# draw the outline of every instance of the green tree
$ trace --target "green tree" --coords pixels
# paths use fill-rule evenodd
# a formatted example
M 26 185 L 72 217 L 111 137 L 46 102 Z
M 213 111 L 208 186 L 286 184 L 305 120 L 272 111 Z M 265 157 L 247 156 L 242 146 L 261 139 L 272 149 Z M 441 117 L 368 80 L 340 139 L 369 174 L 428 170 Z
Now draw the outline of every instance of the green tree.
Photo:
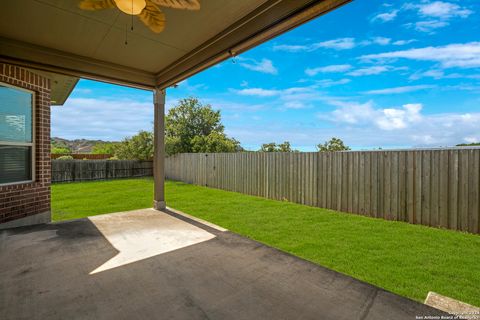
M 293 150 L 291 147 L 290 143 L 287 141 L 284 142 L 279 144 L 278 145 L 274 142 L 262 144 L 261 149 L 258 151 L 263 152 L 298 152 L 297 150 Z
M 212 152 L 216 153 L 223 152 L 235 152 L 240 150 L 240 143 L 236 140 L 231 138 L 227 138 L 225 134 L 213 131 L 207 136 L 195 136 L 192 140 L 192 152 Z
M 170 155 L 178 153 L 197 152 L 235 152 L 241 150 L 240 144 L 237 140 L 227 137 L 224 131 L 224 127 L 221 122 L 221 116 L 220 111 L 213 110 L 211 106 L 201 104 L 197 98 L 190 97 L 179 101 L 178 105 L 170 109 L 166 117 L 166 153 Z
M 276 143 L 272 142 L 271 143 L 267 143 L 263 144 L 262 145 L 259 151 L 262 152 L 277 152 L 277 147 Z
M 103 143 L 98 143 L 93 146 L 91 154 L 108 154 L 112 155 L 115 154 L 115 151 L 119 143 L 115 142 L 107 142 Z
M 338 138 L 333 137 L 328 141 L 323 144 L 318 144 L 317 147 L 318 151 L 321 152 L 343 151 L 350 150 L 350 147 L 346 146 L 342 140 Z
M 279 152 L 294 152 L 297 150 L 293 150 L 291 147 L 290 143 L 287 141 L 284 142 L 278 145 Z
M 64 143 L 63 142 L 59 142 L 52 140 L 51 145 L 51 153 L 54 154 L 68 154 L 72 153 L 71 149 Z
M 115 146 L 114 153 L 115 157 L 119 159 L 151 160 L 153 157 L 154 146 L 153 139 L 153 133 L 146 131 L 141 131 L 136 135 L 130 138 L 126 138 L 120 143 Z
M 71 152 L 71 150 L 67 147 L 57 147 L 52 145 L 51 149 L 51 153 L 54 154 L 70 154 Z
M 480 142 L 477 142 L 473 143 L 468 143 L 468 144 L 466 143 L 458 144 L 455 146 L 480 146 Z

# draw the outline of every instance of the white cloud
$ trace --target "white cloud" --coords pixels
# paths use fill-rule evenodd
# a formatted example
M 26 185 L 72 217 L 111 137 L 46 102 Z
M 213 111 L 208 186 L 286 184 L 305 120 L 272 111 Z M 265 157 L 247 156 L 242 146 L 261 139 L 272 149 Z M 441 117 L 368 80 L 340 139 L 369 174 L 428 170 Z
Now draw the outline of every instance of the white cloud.
M 442 86 L 441 89 L 444 90 L 451 90 L 456 91 L 460 90 L 467 91 L 473 91 L 477 93 L 480 93 L 480 87 L 479 85 L 465 84 L 457 84 L 459 85 L 454 85 Z M 449 76 L 444 76 L 447 77 Z
M 248 146 L 261 143 L 272 138 L 291 141 L 293 145 L 313 146 L 317 143 L 327 139 L 335 133 L 342 132 L 341 138 L 353 146 L 438 146 L 452 145 L 462 142 L 468 137 L 478 136 L 478 128 L 480 124 L 480 113 L 462 114 L 439 114 L 425 113 L 422 105 L 418 103 L 401 103 L 397 106 L 378 107 L 372 99 L 365 102 L 353 102 L 344 97 L 333 97 L 319 90 L 323 84 L 328 85 L 336 80 L 323 79 L 310 86 L 279 89 L 252 88 L 256 90 L 239 89 L 236 93 L 242 95 L 256 96 L 260 97 L 265 96 L 268 100 L 266 110 L 274 110 L 283 111 L 288 109 L 297 110 L 317 110 L 316 114 L 321 121 L 311 121 L 305 120 L 301 122 L 286 118 L 267 117 L 255 122 L 256 127 L 251 124 L 227 124 L 228 133 L 241 141 L 244 145 Z M 428 89 L 428 85 L 393 88 L 388 89 L 390 93 L 408 92 L 414 90 Z M 329 106 L 333 106 L 334 110 L 320 112 Z
M 230 91 L 242 96 L 248 96 L 269 99 L 268 102 L 270 106 L 278 110 L 311 108 L 315 102 L 321 101 L 325 99 L 330 99 L 322 92 L 318 91 L 319 88 L 342 84 L 351 81 L 346 79 L 335 81 L 331 80 L 325 81 L 318 81 L 313 85 L 302 87 L 293 87 L 282 89 L 249 88 L 237 90 L 231 88 Z
M 185 90 L 192 91 L 197 91 L 201 89 L 208 89 L 208 86 L 202 83 L 196 84 L 191 85 L 187 78 L 186 80 L 177 83 L 177 87 L 178 87 Z
M 294 95 L 302 94 L 313 91 L 313 87 L 292 87 L 286 89 L 278 90 L 274 89 L 254 88 L 249 88 L 238 90 L 231 90 L 239 95 L 248 96 L 267 97 L 280 96 L 280 94 L 284 98 L 288 98 Z
M 310 46 L 302 45 L 275 45 L 273 48 L 274 51 L 280 51 L 293 52 L 310 51 L 312 48 Z
M 392 68 L 388 66 L 370 66 L 372 67 L 361 68 L 348 73 L 348 75 L 353 76 L 358 76 L 373 75 L 377 75 L 391 70 Z
M 355 40 L 356 39 L 347 37 L 348 38 L 342 38 L 315 43 L 313 46 L 315 48 L 326 48 L 338 50 L 345 50 L 354 48 L 356 45 Z
M 478 136 L 469 136 L 464 138 L 464 141 L 467 143 L 478 143 L 480 140 L 480 135 L 476 135 Z
M 451 79 L 466 78 L 470 78 L 475 79 L 475 76 L 469 75 L 464 75 L 456 73 L 446 74 L 443 70 L 435 69 L 430 69 L 432 70 L 422 71 L 418 71 L 412 74 L 409 78 L 409 80 L 418 80 L 422 78 L 432 78 L 437 80 L 440 79 Z
M 362 103 L 339 101 L 331 100 L 326 103 L 339 107 L 328 114 L 319 114 L 320 118 L 329 120 L 334 122 L 352 125 L 365 125 L 372 124 L 382 130 L 389 130 L 404 129 L 410 124 L 418 122 L 422 119 L 421 112 L 422 108 L 422 104 L 406 104 L 399 108 L 395 108 L 375 109 L 372 100 L 362 104 Z
M 445 21 L 433 20 L 430 20 L 426 21 L 420 21 L 413 23 L 408 23 L 404 25 L 409 28 L 413 28 L 418 31 L 428 33 L 432 33 L 437 29 L 442 28 L 449 25 L 449 23 Z
M 398 145 L 429 146 L 444 146 L 453 145 L 463 142 L 472 142 L 479 141 L 478 130 L 480 123 L 480 113 L 472 113 L 422 114 L 423 105 L 418 103 L 405 104 L 400 107 L 388 108 L 377 108 L 371 100 L 365 103 L 338 101 L 328 101 L 328 103 L 338 108 L 331 112 L 317 114 L 319 119 L 331 121 L 337 125 L 337 131 L 340 127 L 347 140 L 357 141 L 363 145 L 381 145 L 386 143 Z M 378 130 L 382 130 L 382 134 L 378 134 Z
M 403 6 L 402 9 L 407 10 L 415 10 L 419 16 L 425 20 L 405 24 L 406 27 L 409 27 L 421 32 L 432 33 L 437 29 L 445 27 L 449 25 L 448 21 L 454 18 L 466 18 L 471 15 L 473 11 L 454 3 L 441 1 L 435 1 L 431 2 L 427 1 L 423 1 L 422 3 L 408 3 Z
M 306 74 L 310 76 L 314 76 L 318 74 L 319 73 L 331 73 L 344 72 L 349 70 L 353 67 L 352 66 L 347 64 L 344 64 L 340 65 L 331 65 L 322 67 L 312 68 L 307 68 L 305 71 Z
M 384 46 L 390 44 L 391 40 L 391 38 L 381 37 L 373 37 L 372 39 L 373 43 Z
M 351 80 L 346 78 L 338 80 L 326 79 L 319 80 L 315 82 L 317 86 L 324 88 L 331 87 L 333 86 L 346 84 L 351 82 Z
M 277 45 L 273 46 L 273 51 L 283 51 L 292 53 L 301 52 L 310 52 L 315 51 L 321 49 L 331 49 L 339 51 L 352 49 L 359 46 L 366 46 L 374 44 L 383 46 L 388 45 L 392 43 L 392 39 L 387 37 L 375 36 L 358 42 L 355 38 L 351 37 L 340 38 L 319 42 L 312 43 L 307 45 Z
M 246 112 L 253 113 L 268 109 L 269 105 L 266 103 L 250 103 L 234 102 L 229 98 L 225 100 L 223 99 L 212 98 L 209 94 L 208 97 L 204 97 L 200 100 L 205 104 L 210 104 L 214 109 L 223 111 L 222 115 L 228 113 L 238 113 L 236 112 L 242 113 Z
M 409 39 L 411 40 L 398 40 L 393 42 L 392 44 L 397 46 L 401 46 L 409 44 L 418 41 L 414 39 Z
M 397 106 L 378 107 L 373 101 L 359 102 L 340 100 L 336 97 L 328 97 L 318 91 L 313 100 L 309 98 L 307 103 L 303 100 L 298 103 L 291 103 L 286 100 L 282 108 L 311 108 L 316 111 L 317 120 L 297 120 L 289 118 L 278 118 L 270 116 L 261 117 L 254 121 L 226 123 L 226 129 L 228 134 L 240 140 L 244 146 L 257 150 L 261 143 L 268 141 L 281 141 L 288 140 L 297 148 L 302 145 L 304 150 L 314 150 L 315 145 L 337 135 L 349 145 L 358 148 L 387 147 L 407 147 L 411 146 L 424 147 L 451 146 L 463 142 L 473 142 L 476 138 L 480 138 L 478 130 L 480 126 L 480 113 L 436 113 L 426 112 L 427 107 L 417 103 L 401 103 Z M 269 108 L 276 108 L 283 101 L 279 99 L 270 104 Z M 327 105 L 334 106 L 333 110 L 329 112 L 325 110 Z
M 375 21 L 383 22 L 387 22 L 392 21 L 397 17 L 398 11 L 399 10 L 394 10 L 392 11 L 379 14 L 378 14 L 371 19 L 372 22 L 377 22 Z
M 433 114 L 425 112 L 426 106 L 417 112 L 403 105 L 384 108 L 375 106 L 374 102 L 366 103 L 355 103 L 351 102 L 352 109 L 338 107 L 336 114 L 341 118 L 335 118 L 332 112 L 317 113 L 317 121 L 297 121 L 290 119 L 276 120 L 266 117 L 257 122 L 250 121 L 246 123 L 233 122 L 227 126 L 228 134 L 240 140 L 244 146 L 249 146 L 254 150 L 258 149 L 260 144 L 267 141 L 290 141 L 294 147 L 304 146 L 304 150 L 313 151 L 316 144 L 327 140 L 334 136 L 338 136 L 349 145 L 357 149 L 381 147 L 386 148 L 453 146 L 462 142 L 479 142 L 480 113 L 472 113 L 468 114 L 460 113 L 439 113 Z M 394 109 L 399 111 L 396 116 L 389 115 L 386 120 L 385 109 Z
M 433 2 L 427 2 L 419 4 L 413 4 L 409 3 L 404 6 L 405 9 L 410 9 L 417 10 L 418 14 L 425 17 L 429 17 L 443 19 L 449 19 L 455 17 L 466 18 L 474 12 L 461 6 L 454 3 L 439 1 L 435 1 Z
M 314 43 L 307 45 L 277 45 L 273 47 L 274 51 L 299 52 L 309 52 L 317 50 L 322 48 L 326 49 L 343 50 L 353 49 L 356 45 L 355 38 L 351 38 L 347 37 L 348 38 L 341 38 L 319 42 Z
M 241 95 L 248 96 L 268 97 L 276 96 L 276 95 L 280 94 L 281 90 L 275 90 L 259 88 L 249 88 L 245 89 L 237 90 L 236 92 Z
M 152 98 L 146 101 L 128 99 L 84 98 L 69 98 L 63 106 L 59 107 L 52 107 L 52 136 L 56 136 L 69 139 L 81 138 L 94 139 L 114 140 L 118 141 L 127 136 L 131 136 L 135 134 L 140 130 L 151 130 L 153 126 L 153 105 Z M 166 102 L 171 104 L 172 100 L 170 99 Z
M 325 102 L 338 108 L 329 114 L 318 114 L 319 118 L 336 122 L 350 124 L 359 124 L 364 123 L 368 121 L 372 118 L 375 112 L 372 100 L 362 104 L 354 102 L 339 101 L 334 99 L 330 99 Z
M 238 58 L 239 62 L 240 61 L 239 65 L 253 71 L 275 75 L 278 74 L 278 70 L 276 68 L 273 64 L 271 60 L 265 58 L 260 61 L 257 61 L 253 59 Z
M 382 115 L 375 120 L 378 127 L 383 130 L 390 130 L 401 129 L 406 128 L 409 124 L 420 121 L 422 117 L 420 113 L 423 106 L 420 104 L 406 104 L 400 109 L 390 108 L 381 110 Z
M 405 93 L 423 90 L 428 89 L 435 88 L 435 86 L 429 85 L 418 85 L 414 86 L 405 86 L 376 90 L 372 90 L 364 92 L 366 94 L 375 95 L 396 94 Z
M 284 108 L 291 109 L 303 109 L 309 106 L 299 101 L 288 101 L 283 104 Z
M 480 67 L 480 42 L 469 42 L 471 43 L 459 44 L 450 44 L 445 46 L 421 48 L 375 54 L 365 55 L 359 58 L 365 61 L 395 59 L 405 59 L 425 61 L 439 62 L 441 67 L 446 68 L 458 67 L 463 68 L 476 68 Z

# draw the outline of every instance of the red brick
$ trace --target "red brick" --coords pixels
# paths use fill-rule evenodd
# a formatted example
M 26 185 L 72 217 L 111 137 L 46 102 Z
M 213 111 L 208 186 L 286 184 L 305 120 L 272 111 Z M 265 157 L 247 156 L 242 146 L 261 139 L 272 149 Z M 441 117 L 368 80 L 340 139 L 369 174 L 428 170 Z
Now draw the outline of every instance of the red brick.
M 30 90 L 35 91 L 36 95 L 35 107 L 36 115 L 36 146 L 35 155 L 36 163 L 35 167 L 36 173 L 36 181 L 32 183 L 19 184 L 15 185 L 0 186 L 0 223 L 10 221 L 50 210 L 50 129 L 50 81 L 23 68 L 16 66 L 0 63 L 0 81 Z

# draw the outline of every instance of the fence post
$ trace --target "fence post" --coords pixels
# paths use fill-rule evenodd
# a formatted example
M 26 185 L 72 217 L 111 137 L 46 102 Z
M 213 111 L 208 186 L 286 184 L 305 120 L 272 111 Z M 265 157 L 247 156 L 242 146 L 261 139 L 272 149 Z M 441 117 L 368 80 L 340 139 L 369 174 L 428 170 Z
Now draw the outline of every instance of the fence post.
M 208 186 L 208 173 L 209 175 L 208 170 L 209 172 L 208 167 L 208 154 L 205 154 L 205 181 L 205 186 L 209 187 Z
M 75 175 L 76 169 L 76 160 L 73 160 L 72 172 L 71 177 L 72 175 L 72 182 L 75 182 L 76 180 L 76 173 Z
M 110 161 L 106 160 L 105 167 L 105 179 L 108 180 L 109 178 L 109 162 Z

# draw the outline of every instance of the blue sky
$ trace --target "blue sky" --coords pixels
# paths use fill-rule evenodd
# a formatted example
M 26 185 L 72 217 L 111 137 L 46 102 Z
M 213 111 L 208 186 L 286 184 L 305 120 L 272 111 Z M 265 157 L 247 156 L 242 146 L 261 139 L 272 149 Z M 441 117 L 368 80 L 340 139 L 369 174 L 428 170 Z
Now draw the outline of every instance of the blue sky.
M 263 143 L 290 141 L 295 148 L 305 151 L 314 151 L 316 145 L 334 136 L 341 138 L 354 149 L 447 146 L 480 140 L 480 4 L 478 0 L 412 1 L 378 1 L 356 0 L 349 4 L 245 53 L 181 82 L 178 87 L 167 89 L 167 108 L 174 106 L 181 98 L 193 96 L 221 111 L 227 134 L 239 140 L 246 149 L 255 150 Z M 142 130 L 151 130 L 153 117 L 152 96 L 150 92 L 85 80 L 81 80 L 64 106 L 52 108 L 52 137 L 118 140 Z

